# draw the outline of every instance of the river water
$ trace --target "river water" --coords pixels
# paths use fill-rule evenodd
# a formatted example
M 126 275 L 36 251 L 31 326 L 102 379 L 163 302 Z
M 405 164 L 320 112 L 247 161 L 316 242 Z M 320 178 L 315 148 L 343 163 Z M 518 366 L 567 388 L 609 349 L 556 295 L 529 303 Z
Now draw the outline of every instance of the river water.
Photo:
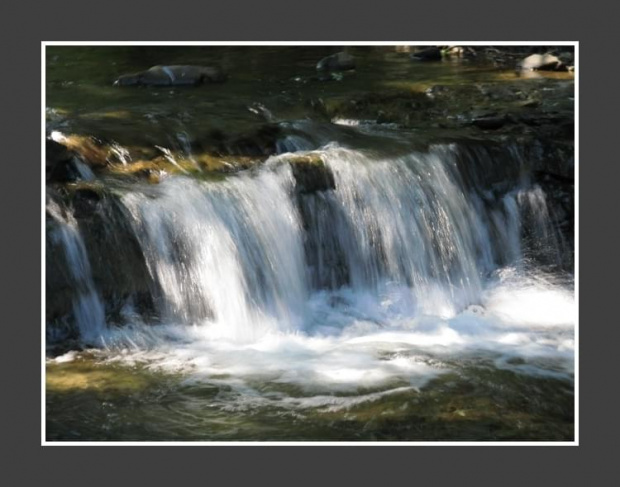
M 108 243 L 130 232 L 144 264 L 151 307 L 144 313 L 137 296 L 126 295 L 113 314 L 92 263 L 98 257 L 73 206 L 50 194 L 47 201 L 47 238 L 55 252 L 47 259 L 61 259 L 72 287 L 71 310 L 63 324 L 78 331 L 70 340 L 56 322 L 47 325 L 46 432 L 49 440 L 305 440 L 572 440 L 573 433 L 575 310 L 573 274 L 564 263 L 572 245 L 555 225 L 554 210 L 543 188 L 532 178 L 531 163 L 520 145 L 505 145 L 501 162 L 488 151 L 468 151 L 457 143 L 438 141 L 422 149 L 401 145 L 412 134 L 388 127 L 353 128 L 374 141 L 371 149 L 321 134 L 310 124 L 307 137 L 286 137 L 278 142 L 278 151 L 258 167 L 215 180 L 182 174 L 170 175 L 157 184 L 121 182 L 103 177 L 97 182 L 114 194 L 113 209 L 98 209 Z M 155 114 L 164 121 L 177 102 L 146 101 L 164 90 L 105 93 L 111 90 L 86 68 L 80 91 L 101 90 L 87 105 L 73 105 L 53 68 L 48 106 L 67 118 L 51 118 L 55 129 L 91 129 L 111 130 L 113 117 L 91 116 L 96 109 L 114 113 L 130 108 L 131 115 L 120 117 L 136 131 L 145 131 L 144 114 Z M 222 107 L 222 127 L 248 116 L 244 100 L 231 101 L 237 92 L 256 102 L 262 92 L 250 91 L 248 71 L 227 94 L 193 103 L 191 93 L 177 103 L 174 122 L 190 135 L 199 128 L 204 107 Z M 316 191 L 300 191 L 291 159 L 302 154 L 319 158 L 334 184 Z M 425 79 L 489 77 L 486 68 L 443 63 L 424 72 Z M 303 58 L 281 63 L 292 70 L 266 82 L 270 106 L 279 107 L 273 88 L 282 78 L 296 84 L 294 68 Z M 411 66 L 392 53 L 381 53 L 380 61 L 392 66 L 389 77 L 400 79 Z M 486 184 L 486 166 L 506 163 L 502 184 Z M 365 89 L 380 81 L 376 71 L 357 78 L 347 90 Z M 269 78 L 278 67 L 258 58 L 255 76 Z M 115 57 L 107 52 L 84 60 L 87 67 Z M 48 56 L 70 73 L 63 50 Z M 281 108 L 277 117 L 294 118 L 294 109 Z M 108 265 L 129 274 L 113 256 Z M 120 245 L 109 254 L 123 256 L 129 251 Z M 168 130 L 171 124 L 160 123 L 153 130 Z M 345 90 L 336 80 L 333 90 Z

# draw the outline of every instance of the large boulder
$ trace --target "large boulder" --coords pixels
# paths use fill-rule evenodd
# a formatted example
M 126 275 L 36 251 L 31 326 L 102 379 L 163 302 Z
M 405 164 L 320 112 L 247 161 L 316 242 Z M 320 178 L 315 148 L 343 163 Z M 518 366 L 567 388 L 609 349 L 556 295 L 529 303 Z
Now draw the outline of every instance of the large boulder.
M 520 70 L 529 71 L 533 70 L 550 71 L 566 71 L 567 69 L 566 65 L 556 56 L 546 53 L 548 54 L 532 54 L 521 61 L 518 66 Z
M 113 84 L 117 86 L 180 86 L 197 85 L 205 83 L 209 83 L 222 82 L 226 80 L 226 76 L 219 68 L 187 65 L 182 65 L 162 66 L 158 65 L 141 72 L 120 76 Z
M 355 58 L 351 55 L 343 51 L 323 58 L 319 61 L 316 67 L 317 70 L 322 71 L 339 71 L 352 70 L 356 68 Z

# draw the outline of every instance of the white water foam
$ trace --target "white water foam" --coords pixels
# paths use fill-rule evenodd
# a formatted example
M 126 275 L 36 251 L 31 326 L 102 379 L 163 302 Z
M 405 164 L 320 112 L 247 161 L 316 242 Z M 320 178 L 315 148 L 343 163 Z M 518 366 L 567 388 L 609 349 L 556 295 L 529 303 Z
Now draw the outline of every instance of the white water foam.
M 388 160 L 372 160 L 356 151 L 331 147 L 320 154 L 335 177 L 336 190 L 313 195 L 295 196 L 293 175 L 284 157 L 276 158 L 259 171 L 232 177 L 220 183 L 204 183 L 183 177 L 170 177 L 148 193 L 132 192 L 123 197 L 154 282 L 160 291 L 156 298 L 162 323 L 145 323 L 133 316 L 124 326 L 103 331 L 106 359 L 145 363 L 162 370 L 185 371 L 191 379 L 224 384 L 260 398 L 256 384 L 297 388 L 317 401 L 332 394 L 348 394 L 365 390 L 369 399 L 377 392 L 422 387 L 430 379 L 477 359 L 530 374 L 547 374 L 571 380 L 573 370 L 575 305 L 572 289 L 525 265 L 521 221 L 524 205 L 534 210 L 546 232 L 545 202 L 536 188 L 520 188 L 491 203 L 460 185 L 449 149 Z M 321 276 L 321 269 L 341 268 L 338 278 Z M 304 221 L 298 205 L 308 209 Z
M 379 400 L 387 394 L 420 389 L 439 375 L 459 370 L 471 363 L 506 368 L 519 373 L 572 380 L 574 351 L 573 322 L 574 303 L 569 289 L 536 280 L 497 281 L 484 292 L 483 305 L 472 306 L 448 318 L 411 314 L 410 289 L 395 289 L 379 298 L 356 292 L 350 288 L 316 293 L 309 299 L 303 331 L 270 331 L 251 343 L 224 337 L 209 323 L 192 326 L 164 325 L 136 325 L 109 333 L 105 359 L 130 364 L 140 363 L 156 370 L 185 373 L 188 384 L 205 383 L 225 387 L 231 391 L 226 403 L 232 408 L 251 408 L 276 403 L 282 407 L 334 410 L 351 407 L 362 402 Z M 556 307 L 553 319 L 545 317 L 544 310 L 550 304 Z M 529 321 L 538 311 L 542 319 Z

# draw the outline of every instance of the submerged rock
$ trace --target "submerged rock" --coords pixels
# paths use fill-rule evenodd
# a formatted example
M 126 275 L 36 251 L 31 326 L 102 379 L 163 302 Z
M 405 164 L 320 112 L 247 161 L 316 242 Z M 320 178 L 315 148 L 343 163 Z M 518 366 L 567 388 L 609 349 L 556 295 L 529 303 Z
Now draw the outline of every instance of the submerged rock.
M 413 60 L 420 61 L 436 61 L 442 59 L 442 54 L 441 50 L 437 47 L 428 47 L 430 48 L 423 49 L 412 54 L 411 57 Z
M 338 71 L 351 70 L 356 68 L 355 58 L 353 56 L 343 51 L 326 57 L 320 60 L 315 68 L 320 71 L 329 70 Z
M 508 120 L 506 116 L 501 115 L 499 116 L 487 116 L 476 118 L 472 121 L 473 125 L 484 130 L 496 130 L 502 128 L 506 124 Z
M 325 110 L 330 119 L 339 118 L 362 120 L 374 120 L 380 123 L 393 123 L 406 126 L 414 119 L 419 118 L 429 119 L 429 109 L 433 104 L 427 95 L 423 93 L 396 91 L 386 91 L 384 92 L 373 92 L 354 96 L 348 99 L 332 100 L 325 103 Z
M 178 86 L 197 85 L 205 83 L 211 83 L 222 82 L 226 80 L 226 76 L 219 68 L 187 65 L 159 66 L 152 67 L 145 71 L 121 76 L 113 83 L 117 86 Z
M 476 53 L 471 47 L 455 46 L 446 46 L 441 49 L 442 56 L 457 57 L 471 57 L 476 55 Z
M 277 142 L 284 135 L 281 126 L 276 123 L 268 123 L 260 126 L 256 129 L 235 134 L 231 134 L 225 133 L 219 130 L 212 130 L 203 136 L 197 138 L 195 144 L 197 152 L 208 154 L 215 156 L 238 156 L 250 158 L 259 158 L 263 159 L 277 153 Z

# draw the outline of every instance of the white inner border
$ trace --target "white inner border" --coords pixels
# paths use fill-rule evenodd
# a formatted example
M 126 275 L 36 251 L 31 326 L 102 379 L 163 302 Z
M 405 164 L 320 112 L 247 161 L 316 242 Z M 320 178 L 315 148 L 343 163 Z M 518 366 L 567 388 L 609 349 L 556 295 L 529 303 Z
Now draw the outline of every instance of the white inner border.
M 579 169 L 579 41 L 384 41 L 376 42 L 354 41 L 347 42 L 337 41 L 263 41 L 259 42 L 239 41 L 215 41 L 211 42 L 197 41 L 176 41 L 172 42 L 154 41 L 42 41 L 41 46 L 41 273 L 41 446 L 241 446 L 410 446 L 414 445 L 423 446 L 579 446 Z M 237 441 L 163 441 L 159 442 L 113 441 L 106 442 L 78 441 L 46 441 L 46 431 L 45 414 L 46 398 L 45 381 L 46 377 L 45 358 L 45 308 L 46 304 L 45 285 L 46 274 L 45 263 L 45 155 L 46 50 L 47 45 L 52 46 L 123 46 L 144 45 L 161 46 L 165 45 L 186 46 L 284 46 L 307 45 L 359 46 L 424 45 L 479 45 L 483 46 L 506 45 L 559 45 L 574 46 L 575 58 L 575 132 L 574 136 L 575 170 L 575 327 L 575 379 L 574 386 L 575 408 L 574 442 L 534 442 L 528 441 L 506 442 L 392 441 L 379 442 L 321 441 L 304 442 L 292 441 L 241 442 Z

